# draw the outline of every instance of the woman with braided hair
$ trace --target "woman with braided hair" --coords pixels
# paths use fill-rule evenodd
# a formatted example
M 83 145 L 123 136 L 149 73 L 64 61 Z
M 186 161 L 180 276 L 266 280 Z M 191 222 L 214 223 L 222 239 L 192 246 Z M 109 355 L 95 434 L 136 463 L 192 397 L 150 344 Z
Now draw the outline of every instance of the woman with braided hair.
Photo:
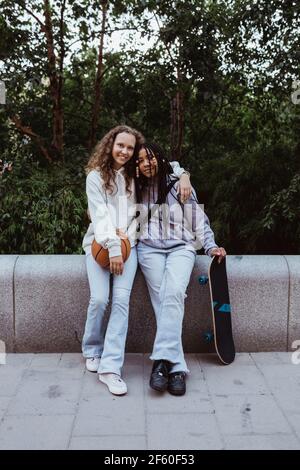
M 194 264 L 197 249 L 204 248 L 206 254 L 210 256 L 219 256 L 219 263 L 226 254 L 225 249 L 217 246 L 207 217 L 199 206 L 194 190 L 184 206 L 178 196 L 177 190 L 178 180 L 172 173 L 171 166 L 164 152 L 157 144 L 141 144 L 136 164 L 136 182 L 137 200 L 140 204 L 148 207 L 149 213 L 148 223 L 141 226 L 137 248 L 139 264 L 146 280 L 156 319 L 157 329 L 151 358 L 154 362 L 150 380 L 150 387 L 159 392 L 167 390 L 174 395 L 182 395 L 186 392 L 185 377 L 188 370 L 184 357 L 182 345 L 182 325 L 184 314 L 184 304 L 185 294 Z

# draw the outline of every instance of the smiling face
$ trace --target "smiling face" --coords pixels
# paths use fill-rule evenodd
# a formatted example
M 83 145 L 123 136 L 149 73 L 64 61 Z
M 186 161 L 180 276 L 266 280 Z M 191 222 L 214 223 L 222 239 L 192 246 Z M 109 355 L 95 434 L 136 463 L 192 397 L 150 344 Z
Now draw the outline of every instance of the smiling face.
M 135 136 L 126 132 L 120 132 L 116 137 L 113 146 L 112 152 L 112 156 L 114 161 L 113 168 L 117 170 L 121 168 L 133 155 L 135 147 L 136 141 Z
M 145 148 L 142 148 L 139 152 L 138 160 L 139 164 L 139 169 L 142 174 L 146 177 L 150 178 L 156 175 L 158 171 L 158 162 L 155 156 L 150 153 L 147 155 Z

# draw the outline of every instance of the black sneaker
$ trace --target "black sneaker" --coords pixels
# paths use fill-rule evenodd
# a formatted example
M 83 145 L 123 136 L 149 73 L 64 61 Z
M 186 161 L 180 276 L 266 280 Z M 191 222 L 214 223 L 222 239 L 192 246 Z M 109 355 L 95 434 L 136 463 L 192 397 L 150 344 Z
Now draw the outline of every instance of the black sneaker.
M 169 392 L 173 395 L 178 395 L 176 396 L 184 395 L 186 391 L 185 377 L 185 373 L 183 372 L 178 371 L 178 372 L 171 373 L 169 374 L 168 387 L 167 387 Z
M 169 361 L 165 360 L 155 360 L 153 366 L 149 384 L 152 389 L 162 392 L 166 390 L 168 385 L 168 379 L 169 371 L 172 365 Z

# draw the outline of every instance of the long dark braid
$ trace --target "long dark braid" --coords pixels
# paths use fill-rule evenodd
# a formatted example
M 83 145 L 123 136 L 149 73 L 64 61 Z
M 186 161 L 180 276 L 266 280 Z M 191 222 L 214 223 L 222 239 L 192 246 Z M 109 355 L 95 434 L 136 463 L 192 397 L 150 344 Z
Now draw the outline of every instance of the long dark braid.
M 151 157 L 155 157 L 157 161 L 158 165 L 158 171 L 156 175 L 158 179 L 157 196 L 160 201 L 165 202 L 167 194 L 167 188 L 170 181 L 170 175 L 173 171 L 168 159 L 164 151 L 158 144 L 154 143 L 145 143 L 140 146 L 139 150 L 143 148 L 145 149 L 149 161 Z M 138 178 L 137 175 L 137 170 L 134 173 L 136 188 L 137 201 L 138 203 L 142 202 L 144 192 L 147 187 L 150 191 L 151 185 L 153 188 L 153 177 L 149 178 L 140 173 Z M 138 160 L 136 160 L 135 164 L 138 169 Z

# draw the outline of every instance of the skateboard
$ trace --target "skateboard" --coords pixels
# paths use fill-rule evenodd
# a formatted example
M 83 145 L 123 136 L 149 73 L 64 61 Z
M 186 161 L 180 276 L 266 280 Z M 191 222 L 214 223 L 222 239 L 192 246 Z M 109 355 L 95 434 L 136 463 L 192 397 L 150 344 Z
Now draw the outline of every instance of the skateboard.
M 218 264 L 218 257 L 215 256 L 211 262 L 207 279 L 204 275 L 199 277 L 199 283 L 203 285 L 209 281 L 210 293 L 212 310 L 213 328 L 214 332 L 213 335 L 209 332 L 205 334 L 205 338 L 209 343 L 214 338 L 215 348 L 218 356 L 222 363 L 227 365 L 233 362 L 235 355 L 235 348 L 232 334 L 231 311 L 226 268 L 226 258 L 223 258 L 222 262 Z

